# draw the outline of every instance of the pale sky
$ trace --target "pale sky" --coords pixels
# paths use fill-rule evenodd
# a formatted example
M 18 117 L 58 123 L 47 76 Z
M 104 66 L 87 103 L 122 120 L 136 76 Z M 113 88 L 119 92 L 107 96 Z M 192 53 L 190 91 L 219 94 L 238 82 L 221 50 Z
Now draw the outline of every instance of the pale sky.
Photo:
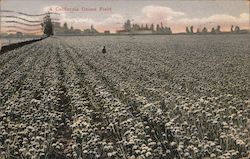
M 204 27 L 205 26 L 210 29 L 212 27 L 216 27 L 217 25 L 221 25 L 223 30 L 229 30 L 231 25 L 238 25 L 242 28 L 249 29 L 249 0 L 174 0 L 132 0 L 79 0 L 2 0 L 1 5 L 1 10 L 10 10 L 23 12 L 31 14 L 36 14 L 43 13 L 50 10 L 61 14 L 59 18 L 61 22 L 66 22 L 76 28 L 83 29 L 89 28 L 92 23 L 99 31 L 108 30 L 114 31 L 121 28 L 122 24 L 128 19 L 133 19 L 132 23 L 145 24 L 149 25 L 152 23 L 156 24 L 161 22 L 165 25 L 170 26 L 174 32 L 181 32 L 185 31 L 185 26 L 189 26 L 193 25 L 195 29 Z

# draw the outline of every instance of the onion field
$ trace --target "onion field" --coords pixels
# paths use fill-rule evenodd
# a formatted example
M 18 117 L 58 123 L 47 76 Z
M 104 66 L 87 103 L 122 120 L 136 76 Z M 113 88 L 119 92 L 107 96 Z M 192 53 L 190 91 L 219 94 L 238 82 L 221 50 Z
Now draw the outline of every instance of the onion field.
M 250 41 L 249 35 L 172 35 L 166 36 L 158 35 L 144 36 L 80 36 L 50 37 L 41 41 L 27 45 L 0 55 L 0 159 L 159 159 L 229 159 L 248 158 L 250 154 Z M 106 46 L 107 53 L 102 53 L 102 46 Z

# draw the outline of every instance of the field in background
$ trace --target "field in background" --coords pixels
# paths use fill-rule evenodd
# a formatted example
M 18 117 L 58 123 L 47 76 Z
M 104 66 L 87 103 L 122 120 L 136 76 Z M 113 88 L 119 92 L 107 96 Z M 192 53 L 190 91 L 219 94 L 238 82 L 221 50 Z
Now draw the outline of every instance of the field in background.
M 0 40 L 0 46 L 4 46 L 9 45 L 15 43 L 17 43 L 27 41 L 35 39 L 38 39 L 38 37 L 30 38 L 5 38 L 1 37 Z
M 137 157 L 153 159 L 158 158 L 239 158 L 249 156 L 250 148 L 250 126 L 249 80 L 250 72 L 249 35 L 210 35 L 194 36 L 181 35 L 177 36 L 145 36 L 51 37 L 0 55 L 0 145 L 1 155 L 7 158 L 11 155 L 20 158 L 28 158 L 32 156 L 43 158 L 133 158 Z M 104 45 L 107 50 L 106 54 L 100 53 Z

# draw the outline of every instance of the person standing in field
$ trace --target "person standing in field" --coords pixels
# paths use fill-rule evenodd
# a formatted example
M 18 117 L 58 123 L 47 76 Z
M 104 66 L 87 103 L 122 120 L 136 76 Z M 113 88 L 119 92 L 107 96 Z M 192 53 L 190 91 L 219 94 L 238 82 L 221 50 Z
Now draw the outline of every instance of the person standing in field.
M 106 50 L 105 45 L 102 50 L 102 53 L 106 53 Z

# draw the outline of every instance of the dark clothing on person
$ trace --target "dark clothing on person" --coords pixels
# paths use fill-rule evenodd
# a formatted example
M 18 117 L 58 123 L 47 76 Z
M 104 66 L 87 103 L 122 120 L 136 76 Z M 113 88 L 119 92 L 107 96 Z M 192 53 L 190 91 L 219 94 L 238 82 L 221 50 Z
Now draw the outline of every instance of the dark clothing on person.
M 102 53 L 106 53 L 106 50 L 105 45 L 102 50 Z

